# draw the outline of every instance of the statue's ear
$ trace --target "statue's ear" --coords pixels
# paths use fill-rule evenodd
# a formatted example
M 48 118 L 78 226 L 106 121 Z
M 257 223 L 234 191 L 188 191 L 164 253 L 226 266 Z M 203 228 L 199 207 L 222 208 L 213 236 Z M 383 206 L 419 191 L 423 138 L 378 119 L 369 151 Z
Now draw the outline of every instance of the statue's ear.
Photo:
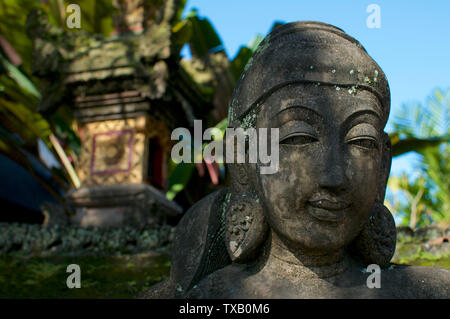
M 389 135 L 387 133 L 383 132 L 381 149 L 382 153 L 381 164 L 379 174 L 379 183 L 376 200 L 378 203 L 383 204 L 388 180 L 390 172 L 392 160 L 392 147 Z
M 375 202 L 368 220 L 363 229 L 350 246 L 352 253 L 367 264 L 377 264 L 381 267 L 389 267 L 391 259 L 395 252 L 396 242 L 396 230 L 394 218 L 388 208 L 383 205 L 387 183 L 389 176 L 391 165 L 392 156 L 391 149 L 391 143 L 388 134 L 383 132 L 382 151 L 381 165 L 379 172 L 379 185 Z
M 268 233 L 268 226 L 265 220 L 261 203 L 255 194 L 248 193 L 246 194 L 232 194 L 230 204 L 226 209 L 225 224 L 225 243 L 229 256 L 233 262 L 242 263 L 252 260 L 259 255 L 260 249 L 266 238 Z
M 232 261 L 238 263 L 244 263 L 254 259 L 258 256 L 260 249 L 266 238 L 268 233 L 268 226 L 265 220 L 262 205 L 255 191 L 255 182 L 256 164 L 228 164 L 229 171 L 231 176 L 231 189 L 233 190 L 230 202 L 226 209 L 225 218 L 225 243 L 229 255 Z

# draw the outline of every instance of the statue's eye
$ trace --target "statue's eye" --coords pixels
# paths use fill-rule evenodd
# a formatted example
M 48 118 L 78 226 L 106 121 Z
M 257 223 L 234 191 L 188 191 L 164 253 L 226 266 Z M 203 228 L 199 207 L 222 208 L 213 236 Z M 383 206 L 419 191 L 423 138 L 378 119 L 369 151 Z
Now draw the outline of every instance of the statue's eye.
M 294 135 L 284 138 L 281 142 L 282 144 L 293 145 L 301 145 L 313 143 L 317 141 L 317 138 L 313 136 L 309 135 L 301 134 L 303 135 Z
M 355 139 L 348 141 L 348 143 L 354 145 L 367 149 L 377 149 L 378 147 L 378 145 L 374 139 L 368 138 L 358 138 L 356 139 Z

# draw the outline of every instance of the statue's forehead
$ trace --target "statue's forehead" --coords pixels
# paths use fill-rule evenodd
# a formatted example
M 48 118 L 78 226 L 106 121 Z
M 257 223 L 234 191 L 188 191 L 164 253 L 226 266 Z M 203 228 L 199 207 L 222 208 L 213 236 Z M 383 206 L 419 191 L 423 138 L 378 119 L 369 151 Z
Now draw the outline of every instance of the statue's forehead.
M 230 124 L 239 125 L 238 121 L 249 114 L 254 107 L 260 105 L 262 101 L 276 89 L 282 86 L 300 82 L 323 85 L 338 85 L 350 88 L 355 87 L 368 90 L 375 94 L 382 105 L 383 123 L 386 123 L 390 107 L 390 91 L 386 76 L 378 65 L 368 54 L 358 41 L 343 32 L 331 26 L 319 26 L 310 24 L 294 23 L 274 30 L 261 43 L 249 61 L 236 86 L 230 106 Z
M 342 117 L 347 117 L 354 113 L 366 110 L 371 111 L 377 115 L 381 119 L 383 114 L 380 103 L 377 97 L 369 91 L 363 90 L 355 90 L 351 88 L 328 86 L 308 86 L 295 85 L 288 86 L 276 91 L 266 99 L 262 105 L 261 111 L 267 119 L 271 119 L 288 109 L 298 106 L 309 108 L 322 116 L 326 116 L 331 113 L 339 112 Z

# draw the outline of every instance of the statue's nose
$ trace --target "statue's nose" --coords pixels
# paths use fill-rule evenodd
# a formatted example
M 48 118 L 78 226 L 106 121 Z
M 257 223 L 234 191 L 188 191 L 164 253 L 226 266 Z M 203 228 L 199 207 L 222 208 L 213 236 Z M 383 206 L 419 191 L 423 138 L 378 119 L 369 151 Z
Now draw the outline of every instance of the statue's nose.
M 343 189 L 346 183 L 345 166 L 343 155 L 341 150 L 339 150 L 337 144 L 332 146 L 328 147 L 323 151 L 321 160 L 320 165 L 318 180 L 319 186 L 322 188 L 337 190 Z

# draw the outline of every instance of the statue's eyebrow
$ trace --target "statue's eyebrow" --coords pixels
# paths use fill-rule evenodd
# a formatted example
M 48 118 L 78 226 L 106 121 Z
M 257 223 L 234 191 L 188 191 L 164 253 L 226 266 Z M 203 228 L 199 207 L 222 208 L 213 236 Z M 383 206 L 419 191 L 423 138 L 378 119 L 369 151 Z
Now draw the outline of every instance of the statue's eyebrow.
M 291 116 L 283 121 L 283 115 L 286 113 L 291 113 L 294 115 L 295 119 L 304 121 L 312 125 L 317 124 L 323 122 L 323 116 L 313 109 L 305 106 L 299 105 L 289 105 L 271 117 L 270 120 L 276 119 L 280 121 L 280 125 L 281 125 L 288 121 L 293 119 Z
M 380 115 L 376 111 L 368 109 L 364 109 L 353 113 L 345 119 L 342 125 L 341 126 L 343 132 L 347 132 L 352 126 L 358 124 L 354 122 L 359 118 L 362 118 L 378 128 L 380 127 L 381 119 Z

